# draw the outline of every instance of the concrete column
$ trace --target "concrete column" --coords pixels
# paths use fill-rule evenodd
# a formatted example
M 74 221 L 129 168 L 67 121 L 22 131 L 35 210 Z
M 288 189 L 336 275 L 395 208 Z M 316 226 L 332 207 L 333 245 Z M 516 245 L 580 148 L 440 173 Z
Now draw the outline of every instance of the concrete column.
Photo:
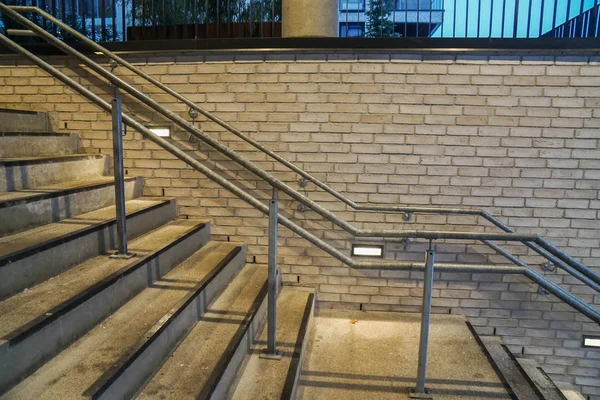
M 339 0 L 283 0 L 282 6 L 283 37 L 337 37 L 339 32 L 338 21 L 338 4 Z

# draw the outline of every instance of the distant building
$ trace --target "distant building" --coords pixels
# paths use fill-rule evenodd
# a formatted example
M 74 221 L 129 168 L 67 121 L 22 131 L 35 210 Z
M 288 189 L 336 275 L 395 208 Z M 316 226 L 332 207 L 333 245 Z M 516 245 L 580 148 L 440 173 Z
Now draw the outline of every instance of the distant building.
M 394 7 L 390 12 L 388 18 L 394 25 L 394 33 L 400 37 L 429 37 L 439 28 L 443 21 L 444 12 L 442 2 L 442 0 L 394 0 Z M 369 5 L 369 0 L 339 0 L 339 37 L 360 37 L 365 36 L 367 20 L 366 10 Z

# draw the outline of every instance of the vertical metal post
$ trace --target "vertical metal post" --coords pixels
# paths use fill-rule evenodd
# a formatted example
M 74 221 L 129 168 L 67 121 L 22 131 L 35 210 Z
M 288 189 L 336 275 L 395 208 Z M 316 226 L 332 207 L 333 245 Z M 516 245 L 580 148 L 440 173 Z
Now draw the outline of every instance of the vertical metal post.
M 112 100 L 112 120 L 113 142 L 114 175 L 115 183 L 115 200 L 116 212 L 117 246 L 118 252 L 110 257 L 125 258 L 129 258 L 134 255 L 129 253 L 127 247 L 126 218 L 124 187 L 123 147 L 122 134 L 122 123 L 121 100 L 118 87 L 114 87 L 114 97 Z
M 277 259 L 278 220 L 278 207 L 277 190 L 273 187 L 272 198 L 269 204 L 269 221 L 268 252 L 268 288 L 267 299 L 268 303 L 267 328 L 267 351 L 260 356 L 264 358 L 281 360 L 283 354 L 282 351 L 277 351 L 276 346 L 276 304 L 278 288 Z
M 425 254 L 425 264 L 426 266 L 424 276 L 424 288 L 422 306 L 422 319 L 420 333 L 419 356 L 418 363 L 417 384 L 414 392 L 417 398 L 428 398 L 425 386 L 429 336 L 431 313 L 432 294 L 433 286 L 434 265 L 435 253 L 431 247 Z

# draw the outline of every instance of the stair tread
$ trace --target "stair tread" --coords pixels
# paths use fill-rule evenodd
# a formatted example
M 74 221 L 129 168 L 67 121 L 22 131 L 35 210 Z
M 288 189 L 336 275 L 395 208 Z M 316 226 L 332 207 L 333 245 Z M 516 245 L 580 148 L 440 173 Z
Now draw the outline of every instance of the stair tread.
M 257 300 L 264 298 L 267 279 L 267 268 L 263 265 L 246 265 L 217 299 L 208 307 L 207 311 L 161 368 L 141 391 L 138 398 L 183 399 L 207 398 L 212 385 L 217 378 L 220 370 L 225 367 L 231 354 L 236 348 L 230 345 L 238 332 L 246 325 L 251 313 L 256 311 L 254 307 Z
M 20 157 L 10 158 L 6 157 L 0 158 L 0 165 L 9 165 L 14 164 L 18 165 L 23 164 L 34 164 L 56 162 L 60 162 L 76 160 L 83 159 L 97 159 L 106 157 L 106 155 L 98 154 L 65 154 L 63 155 L 52 155 L 36 156 Z
M 85 291 L 113 274 L 136 264 L 146 257 L 169 245 L 180 237 L 193 230 L 205 221 L 195 219 L 177 219 L 130 242 L 129 250 L 137 255 L 131 259 L 112 259 L 102 255 L 89 260 L 26 291 L 20 293 L 0 302 L 0 337 L 7 341 L 7 335 L 14 337 L 16 332 L 44 318 L 51 311 L 51 315 L 60 311 L 61 307 L 75 296 Z
M 107 370 L 130 350 L 165 314 L 194 288 L 221 260 L 227 256 L 236 245 L 232 243 L 210 242 L 196 253 L 140 293 L 76 342 L 8 392 L 3 398 L 20 399 L 36 398 L 41 399 L 81 399 L 83 393 Z
M 240 377 L 237 385 L 230 399 L 242 399 L 265 398 L 271 399 L 280 398 L 290 398 L 296 371 L 300 366 L 300 354 L 303 341 L 308 339 L 307 325 L 313 305 L 314 289 L 307 288 L 284 286 L 277 299 L 277 349 L 283 351 L 283 358 L 277 362 L 259 357 L 266 346 L 267 336 L 267 329 L 263 329 L 258 341 L 253 344 L 248 361 Z
M 104 208 L 80 215 L 76 217 L 64 220 L 51 224 L 45 225 L 3 237 L 0 237 L 0 266 L 4 265 L 21 253 L 31 250 L 35 250 L 36 246 L 53 240 L 60 239 L 66 235 L 72 234 L 110 221 L 115 219 L 115 206 L 110 206 Z M 141 198 L 127 201 L 126 206 L 127 216 L 164 203 L 164 199 Z
M 24 189 L 8 192 L 0 192 L 0 207 L 6 207 L 23 202 L 53 197 L 57 195 L 62 195 L 75 192 L 82 190 L 103 186 L 114 182 L 114 177 L 110 176 L 101 176 L 101 177 L 49 184 L 29 189 Z M 125 181 L 137 179 L 134 177 L 125 177 Z

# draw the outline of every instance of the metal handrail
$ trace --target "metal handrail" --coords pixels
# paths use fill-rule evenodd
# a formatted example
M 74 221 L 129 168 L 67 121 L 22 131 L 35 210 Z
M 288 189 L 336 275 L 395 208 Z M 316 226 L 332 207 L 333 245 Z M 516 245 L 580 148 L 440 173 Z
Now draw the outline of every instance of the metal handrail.
M 28 27 L 48 41 L 52 42 L 58 47 L 82 60 L 85 64 L 117 86 L 125 90 L 139 100 L 175 123 L 193 135 L 254 173 L 272 185 L 356 237 L 408 238 L 439 239 L 466 239 L 481 240 L 490 247 L 490 240 L 519 241 L 570 274 L 600 292 L 600 275 L 562 251 L 538 235 L 517 235 L 514 230 L 483 210 L 460 208 L 397 206 L 359 205 L 263 145 L 180 94 L 132 65 L 123 59 L 37 7 L 25 6 L 4 6 L 16 11 L 9 16 Z M 425 213 L 479 215 L 504 231 L 507 234 L 489 235 L 485 233 L 463 232 L 417 231 L 361 230 L 265 171 L 252 162 L 211 137 L 175 113 L 165 108 L 137 89 L 117 77 L 90 59 L 54 37 L 35 24 L 21 16 L 16 12 L 34 12 L 49 20 L 90 46 L 184 103 L 190 107 L 292 170 L 333 196 L 358 211 L 414 212 Z
M 465 272 L 482 272 L 516 274 L 522 274 L 546 289 L 600 325 L 600 312 L 572 294 L 521 262 L 518 266 L 459 264 L 437 264 L 436 268 L 442 271 Z M 168 141 L 155 135 L 147 128 L 128 115 L 123 113 L 123 121 L 149 139 L 257 209 L 268 216 L 269 207 L 210 169 Z M 282 215 L 279 215 L 279 222 L 284 226 L 348 266 L 358 269 L 388 269 L 425 270 L 425 265 L 421 263 L 390 260 L 358 261 L 346 255 Z M 511 232 L 494 234 L 462 232 L 412 231 L 359 231 L 368 236 L 376 236 L 384 233 L 394 237 L 423 237 L 431 240 L 441 238 L 475 239 L 483 241 L 496 239 L 503 240 L 537 242 L 540 238 L 535 235 L 519 235 Z M 4 35 L 0 34 L 0 41 L 12 50 L 25 56 L 37 65 L 99 106 L 107 112 L 111 112 L 112 108 L 110 104 L 41 59 L 17 44 Z M 83 55 L 57 39 L 6 6 L 0 2 L 0 9 L 19 22 L 28 27 L 66 52 L 74 55 L 95 71 L 108 78 L 113 85 L 127 89 L 132 88 L 134 97 L 139 92 Z M 148 102 L 157 108 L 164 116 L 172 116 L 173 113 L 154 102 Z M 562 259 L 566 257 L 559 249 L 546 245 L 551 253 Z M 273 187 L 288 186 L 260 170 L 274 181 Z M 233 151 L 214 140 L 216 145 L 222 147 L 229 152 Z M 169 119 L 180 124 L 179 116 Z M 515 257 L 500 248 L 506 254 Z M 288 187 L 292 192 L 296 191 Z

